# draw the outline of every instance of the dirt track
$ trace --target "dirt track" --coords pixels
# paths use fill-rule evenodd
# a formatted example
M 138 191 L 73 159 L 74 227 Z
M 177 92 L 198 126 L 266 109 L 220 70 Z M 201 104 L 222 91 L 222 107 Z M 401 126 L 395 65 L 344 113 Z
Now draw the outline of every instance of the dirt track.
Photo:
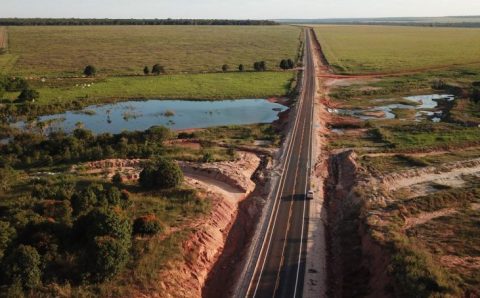
M 0 27 L 0 49 L 7 49 L 8 47 L 8 35 L 7 28 L 5 27 Z

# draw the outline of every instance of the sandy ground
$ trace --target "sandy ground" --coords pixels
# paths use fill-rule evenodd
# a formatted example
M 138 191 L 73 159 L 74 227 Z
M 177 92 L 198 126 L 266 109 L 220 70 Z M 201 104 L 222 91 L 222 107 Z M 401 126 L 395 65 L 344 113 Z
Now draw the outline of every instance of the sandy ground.
M 480 158 L 471 160 L 446 164 L 439 167 L 429 167 L 421 169 L 414 169 L 392 174 L 384 175 L 381 179 L 381 184 L 387 191 L 391 191 L 423 183 L 437 181 L 445 181 L 449 180 L 458 182 L 462 175 L 477 174 L 480 172 Z

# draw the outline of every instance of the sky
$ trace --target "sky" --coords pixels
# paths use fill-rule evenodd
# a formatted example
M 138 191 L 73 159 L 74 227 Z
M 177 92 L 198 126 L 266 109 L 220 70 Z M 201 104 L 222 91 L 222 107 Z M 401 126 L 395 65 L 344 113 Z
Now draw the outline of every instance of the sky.
M 480 0 L 0 0 L 0 17 L 39 17 L 68 18 L 72 17 L 81 18 L 215 18 L 242 19 L 269 19 L 292 18 L 332 18 L 355 17 L 400 17 L 435 16 L 480 15 Z

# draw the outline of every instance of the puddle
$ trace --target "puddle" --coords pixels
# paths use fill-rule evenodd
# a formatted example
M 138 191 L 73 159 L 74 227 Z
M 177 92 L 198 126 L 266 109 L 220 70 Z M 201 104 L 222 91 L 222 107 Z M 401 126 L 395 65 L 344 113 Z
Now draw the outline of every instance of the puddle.
M 434 122 L 441 122 L 443 111 L 439 110 L 439 101 L 443 100 L 447 102 L 455 100 L 455 96 L 447 94 L 432 94 L 430 95 L 424 95 L 404 97 L 403 99 L 411 101 L 417 105 L 397 104 L 392 104 L 371 108 L 366 110 L 358 109 L 333 109 L 330 111 L 338 114 L 356 117 L 363 120 L 380 119 L 395 119 L 396 117 L 393 111 L 397 109 L 412 110 L 417 110 L 415 117 L 415 121 L 419 121 L 429 119 Z M 380 99 L 375 99 L 374 102 L 380 102 L 386 100 Z M 408 120 L 400 118 L 399 120 Z

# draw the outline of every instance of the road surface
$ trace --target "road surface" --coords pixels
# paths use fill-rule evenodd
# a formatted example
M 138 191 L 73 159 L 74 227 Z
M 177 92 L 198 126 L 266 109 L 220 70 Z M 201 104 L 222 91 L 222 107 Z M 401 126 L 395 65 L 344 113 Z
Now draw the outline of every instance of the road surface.
M 310 175 L 314 100 L 316 89 L 315 69 L 310 30 L 305 29 L 304 77 L 301 91 L 294 114 L 291 134 L 287 141 L 285 155 L 280 167 L 280 175 L 273 196 L 274 201 L 271 209 L 266 211 L 268 215 L 263 232 L 257 244 L 258 249 L 254 251 L 245 278 L 235 296 L 240 297 L 301 297 L 303 292 L 306 258 L 306 252 L 309 206 L 310 202 L 306 197 L 309 187 Z

